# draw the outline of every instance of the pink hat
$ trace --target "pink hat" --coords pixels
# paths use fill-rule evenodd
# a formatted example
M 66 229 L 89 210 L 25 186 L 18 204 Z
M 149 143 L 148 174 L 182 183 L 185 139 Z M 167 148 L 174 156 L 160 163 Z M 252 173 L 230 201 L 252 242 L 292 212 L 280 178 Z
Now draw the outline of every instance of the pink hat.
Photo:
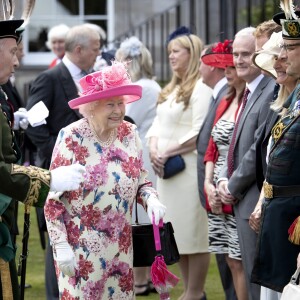
M 79 97 L 68 102 L 69 106 L 73 109 L 77 109 L 80 105 L 103 99 L 106 99 L 118 96 L 125 96 L 126 103 L 130 103 L 136 101 L 140 99 L 142 94 L 142 86 L 132 84 L 130 77 L 125 66 L 123 62 L 114 61 L 111 66 L 104 67 L 101 71 L 95 72 L 88 75 L 80 79 L 79 83 L 82 89 Z

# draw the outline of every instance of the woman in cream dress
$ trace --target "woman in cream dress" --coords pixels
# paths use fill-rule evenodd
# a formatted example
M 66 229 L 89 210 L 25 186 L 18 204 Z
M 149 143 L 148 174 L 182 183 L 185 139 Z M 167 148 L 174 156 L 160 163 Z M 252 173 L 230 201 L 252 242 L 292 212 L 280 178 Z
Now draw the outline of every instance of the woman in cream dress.
M 199 60 L 202 48 L 202 42 L 198 37 L 181 28 L 169 37 L 168 44 L 169 61 L 173 72 L 172 80 L 162 91 L 158 100 L 157 115 L 148 133 L 151 161 L 154 169 L 159 178 L 157 182 L 157 190 L 160 196 L 160 200 L 168 207 L 164 222 L 171 221 L 175 232 L 175 236 L 181 257 L 179 264 L 185 290 L 180 299 L 206 299 L 204 291 L 204 284 L 209 264 L 207 215 L 200 202 L 197 186 L 196 139 L 201 126 L 208 110 L 212 90 L 201 81 L 199 71 Z M 186 167 L 183 171 L 168 179 L 163 179 L 164 170 L 163 166 L 168 158 L 177 154 L 181 154 L 185 162 Z

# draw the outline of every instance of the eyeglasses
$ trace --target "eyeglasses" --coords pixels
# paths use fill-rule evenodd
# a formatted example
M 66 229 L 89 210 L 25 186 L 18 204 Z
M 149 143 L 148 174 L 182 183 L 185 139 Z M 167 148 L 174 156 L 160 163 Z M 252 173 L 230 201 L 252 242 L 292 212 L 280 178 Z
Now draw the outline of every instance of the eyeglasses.
M 300 46 L 300 43 L 296 43 L 292 44 L 280 44 L 279 46 L 280 48 L 285 50 L 288 51 L 292 50 L 293 47 Z

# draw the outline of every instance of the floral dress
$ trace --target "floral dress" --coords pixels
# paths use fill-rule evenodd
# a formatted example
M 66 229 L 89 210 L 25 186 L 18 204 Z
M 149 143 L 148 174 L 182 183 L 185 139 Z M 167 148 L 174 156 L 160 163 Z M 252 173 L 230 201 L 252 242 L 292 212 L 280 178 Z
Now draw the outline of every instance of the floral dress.
M 142 154 L 142 146 L 135 125 L 123 121 L 117 130 L 117 137 L 114 143 L 105 148 L 101 147 L 96 137 L 90 129 L 87 119 L 81 119 L 60 131 L 53 153 L 51 166 L 52 170 L 59 166 L 80 163 L 86 167 L 85 179 L 79 190 L 64 193 L 59 200 L 56 194 L 48 197 L 45 207 L 45 215 L 50 239 L 53 246 L 54 258 L 56 260 L 55 244 L 66 240 L 74 251 L 78 267 L 75 276 L 69 277 L 64 274 L 56 267 L 60 295 L 60 299 L 134 299 L 133 276 L 133 258 L 131 226 L 131 217 L 133 204 L 138 193 L 139 202 L 145 207 L 145 201 L 150 193 L 157 193 L 146 180 L 147 172 L 143 167 Z

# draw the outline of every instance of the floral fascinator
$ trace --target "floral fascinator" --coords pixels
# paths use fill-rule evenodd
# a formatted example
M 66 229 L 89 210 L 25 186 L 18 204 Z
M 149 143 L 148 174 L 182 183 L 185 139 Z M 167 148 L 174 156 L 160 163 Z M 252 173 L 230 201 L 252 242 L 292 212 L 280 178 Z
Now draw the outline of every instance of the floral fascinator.
M 88 75 L 80 79 L 79 83 L 82 89 L 79 97 L 68 102 L 69 106 L 73 109 L 77 109 L 80 105 L 103 99 L 106 99 L 118 96 L 125 96 L 126 103 L 130 103 L 136 101 L 140 99 L 142 94 L 142 90 L 141 86 L 132 84 L 131 80 L 124 63 L 116 61 L 114 61 L 111 66 L 104 67 L 101 71 L 95 72 Z
M 206 53 L 201 57 L 201 61 L 207 65 L 215 67 L 224 69 L 229 66 L 230 67 L 234 66 L 232 50 L 232 40 L 226 40 L 222 43 L 223 42 L 219 42 L 216 46 L 211 48 L 211 50 L 208 49 Z
M 122 52 L 125 58 L 130 57 L 135 57 L 140 55 L 141 54 L 141 50 L 143 46 L 143 44 L 136 36 L 132 36 L 124 41 L 120 44 L 120 49 Z

